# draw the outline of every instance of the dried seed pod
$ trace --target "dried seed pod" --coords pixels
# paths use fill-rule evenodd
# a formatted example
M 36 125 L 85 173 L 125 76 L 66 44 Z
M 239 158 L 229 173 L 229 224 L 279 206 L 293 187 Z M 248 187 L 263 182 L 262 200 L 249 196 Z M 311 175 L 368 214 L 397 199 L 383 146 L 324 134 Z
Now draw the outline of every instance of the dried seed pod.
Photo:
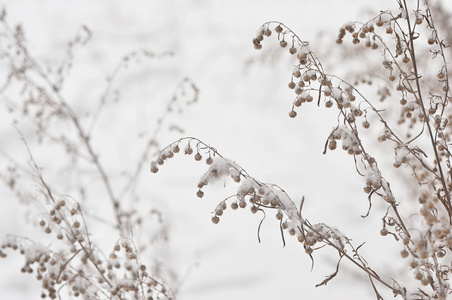
M 211 219 L 214 224 L 218 224 L 220 220 L 218 216 L 213 216 L 215 217 L 211 217 L 213 218 Z
M 281 41 L 280 42 L 280 46 L 284 48 L 289 44 L 285 41 L 283 40 Z
M 289 117 L 294 118 L 298 115 L 297 114 L 296 112 L 292 110 L 292 111 L 289 112 Z
M 283 29 L 279 24 L 278 26 L 276 26 L 274 30 L 276 31 L 274 32 L 280 33 L 284 30 Z
M 289 53 L 293 55 L 294 54 L 298 51 L 297 50 L 296 48 L 292 46 L 289 50 Z
M 193 149 L 189 146 L 191 145 L 187 145 L 187 146 L 184 151 L 185 154 L 187 155 L 191 155 L 193 153 Z
M 204 196 L 204 192 L 202 190 L 198 190 L 197 192 L 197 196 L 200 198 L 202 198 Z
M 197 152 L 194 157 L 196 161 L 200 161 L 202 159 L 202 155 L 198 152 Z

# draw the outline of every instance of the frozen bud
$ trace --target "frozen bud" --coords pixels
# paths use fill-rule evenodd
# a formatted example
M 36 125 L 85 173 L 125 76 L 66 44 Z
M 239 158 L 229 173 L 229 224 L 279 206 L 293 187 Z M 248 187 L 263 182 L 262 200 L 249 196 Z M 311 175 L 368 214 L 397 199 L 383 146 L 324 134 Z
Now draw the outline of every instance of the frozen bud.
M 330 150 L 335 150 L 337 147 L 337 142 L 334 140 L 330 140 L 328 146 Z
M 158 170 L 157 164 L 156 162 L 152 162 L 151 164 L 151 168 L 150 169 L 151 173 L 157 173 L 159 169 Z
M 232 179 L 235 181 L 233 182 L 239 183 L 241 180 L 240 176 L 232 176 Z
M 204 196 L 204 192 L 202 190 L 198 190 L 196 195 L 200 198 L 202 198 Z
M 184 151 L 185 154 L 187 155 L 191 155 L 193 152 L 193 150 L 188 144 Z
M 207 181 L 202 181 L 198 183 L 198 188 L 200 189 L 204 187 L 204 186 L 208 184 Z
M 178 145 L 174 145 L 172 148 L 172 152 L 177 153 L 181 152 L 180 151 L 180 149 Z
M 218 224 L 220 219 L 219 218 L 218 216 L 213 216 L 215 217 L 211 217 L 213 218 L 211 219 L 214 224 Z

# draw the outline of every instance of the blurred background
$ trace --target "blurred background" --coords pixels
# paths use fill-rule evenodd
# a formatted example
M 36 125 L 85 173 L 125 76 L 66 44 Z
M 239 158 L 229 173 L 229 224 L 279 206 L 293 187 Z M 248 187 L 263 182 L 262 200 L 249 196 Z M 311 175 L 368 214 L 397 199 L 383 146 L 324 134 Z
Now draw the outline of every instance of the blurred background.
M 105 107 L 93 130 L 94 144 L 109 174 L 119 182 L 124 174 L 132 173 L 137 166 L 146 138 L 154 134 L 160 148 L 184 136 L 197 137 L 239 164 L 259 181 L 279 184 L 298 204 L 305 195 L 304 216 L 313 223 L 323 222 L 340 230 L 361 247 L 361 253 L 373 269 L 384 278 L 404 278 L 411 275 L 401 273 L 406 262 L 399 258 L 400 247 L 392 238 L 380 238 L 381 220 L 387 206 L 376 201 L 368 218 L 361 218 L 368 210 L 367 196 L 362 191 L 364 180 L 355 171 L 353 158 L 342 151 L 322 153 L 329 134 L 337 124 L 336 112 L 312 103 L 301 106 L 295 119 L 287 117 L 292 106 L 293 92 L 287 88 L 295 61 L 286 49 L 279 48 L 275 35 L 265 39 L 262 51 L 253 50 L 252 40 L 262 24 L 268 21 L 281 21 L 311 45 L 328 73 L 348 74 L 368 62 L 360 58 L 343 65 L 343 51 L 335 42 L 339 27 L 350 21 L 366 21 L 386 9 L 398 9 L 397 1 L 388 0 L 373 2 L 353 0 L 257 1 L 181 0 L 119 1 L 42 1 L 4 0 L 9 24 L 21 24 L 29 52 L 43 66 L 55 67 L 64 59 L 68 43 L 79 34 L 87 43 L 73 48 L 72 67 L 66 78 L 62 93 L 79 115 L 92 111 L 111 83 Z M 165 238 L 156 242 L 152 259 L 160 261 L 177 283 L 178 299 L 190 300 L 217 299 L 375 299 L 369 280 L 348 262 L 342 262 L 339 275 L 325 287 L 314 287 L 335 271 L 338 255 L 330 249 L 314 251 L 314 265 L 296 240 L 287 236 L 284 248 L 277 220 L 270 214 L 263 223 L 258 243 L 257 229 L 262 216 L 250 214 L 249 209 L 236 211 L 226 210 L 218 225 L 211 224 L 211 214 L 219 201 L 234 193 L 236 186 L 232 179 L 204 188 L 205 195 L 202 199 L 196 198 L 198 180 L 206 169 L 206 165 L 182 154 L 166 162 L 157 175 L 149 173 L 149 164 L 158 154 L 154 147 L 139 172 L 141 181 L 135 187 L 136 207 L 146 209 L 157 208 L 163 215 Z M 40 282 L 32 275 L 20 273 L 24 258 L 12 252 L 7 259 L 0 260 L 0 289 L 4 299 L 37 299 L 40 294 Z M 0 238 L 10 233 L 22 236 L 35 236 L 39 241 L 33 204 L 21 203 L 5 190 L 0 199 Z M 70 162 L 60 160 L 59 152 L 50 147 L 36 143 L 33 128 L 20 124 L 19 129 L 27 140 L 38 163 L 52 178 L 58 178 Z M 27 165 L 27 153 L 9 113 L 2 108 L 0 134 L 2 151 L 15 155 Z M 93 194 L 85 206 L 88 211 L 110 218 L 109 202 Z M 93 222 L 92 229 L 100 235 L 92 235 L 109 250 L 119 236 L 103 234 L 103 226 Z M 399 196 L 403 197 L 406 187 L 401 179 L 388 177 L 400 185 Z M 178 98 L 169 114 L 164 113 L 176 93 Z M 382 288 L 381 293 L 386 299 L 393 294 Z M 106 79 L 120 69 L 113 82 Z M 378 63 L 381 58 L 375 51 L 372 58 Z M 195 98 L 192 83 L 199 92 Z M 155 236 L 156 232 L 141 233 Z

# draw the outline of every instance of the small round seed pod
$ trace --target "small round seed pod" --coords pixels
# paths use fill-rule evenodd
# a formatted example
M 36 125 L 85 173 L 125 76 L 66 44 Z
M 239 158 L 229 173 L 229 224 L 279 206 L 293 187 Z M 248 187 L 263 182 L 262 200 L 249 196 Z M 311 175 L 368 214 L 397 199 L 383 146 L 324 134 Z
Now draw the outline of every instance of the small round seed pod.
M 218 224 L 220 220 L 218 216 L 213 216 L 215 217 L 212 217 L 211 221 L 215 224 Z
M 330 140 L 328 146 L 330 150 L 335 150 L 337 147 L 337 142 L 334 140 Z
M 422 24 L 423 20 L 421 17 L 416 17 L 415 23 L 418 25 Z
M 230 207 L 231 205 L 231 209 L 236 210 L 237 210 L 239 206 L 238 205 L 236 202 L 232 202 L 234 203 L 231 203 Z
M 263 49 L 262 48 L 262 44 L 258 43 L 259 44 L 254 44 L 254 48 L 257 50 Z
M 336 39 L 336 44 L 340 45 L 343 44 L 343 40 L 341 38 L 337 38 L 339 39 Z
M 283 213 L 280 211 L 278 211 L 276 215 L 276 219 L 281 220 L 282 220 L 283 216 Z
M 177 153 L 181 152 L 180 151 L 180 149 L 178 145 L 174 145 L 172 148 L 172 152 Z
M 185 154 L 187 155 L 191 155 L 193 152 L 193 150 L 188 144 L 184 151 Z
M 433 38 L 428 38 L 427 42 L 428 42 L 429 45 L 433 45 L 435 43 L 435 39 Z
M 245 208 L 247 205 L 245 201 L 240 201 L 239 204 L 240 209 L 241 208 Z
M 292 80 L 288 85 L 288 86 L 290 89 L 294 89 L 296 85 Z
M 274 32 L 280 33 L 284 30 L 283 29 L 279 24 L 278 26 L 276 26 L 274 30 L 276 31 Z
M 280 40 L 280 46 L 284 48 L 288 45 L 286 41 L 282 40 L 281 42 Z
M 257 206 L 253 205 L 251 208 L 251 212 L 254 214 L 258 212 L 258 210 L 259 210 Z
M 333 102 L 331 100 L 327 100 L 325 103 L 325 107 L 330 108 L 333 106 Z
M 380 19 L 375 23 L 377 27 L 380 27 L 384 25 L 384 22 Z
M 200 161 L 202 159 L 202 155 L 198 152 L 197 152 L 194 157 L 196 161 Z
M 371 48 L 374 50 L 378 49 L 378 45 L 379 44 L 373 43 Z
M 389 232 L 388 231 L 386 228 L 382 228 L 384 229 L 381 229 L 380 234 L 383 236 L 387 236 Z
M 200 198 L 202 198 L 204 196 L 204 192 L 202 190 L 198 190 L 196 195 Z
M 387 27 L 386 29 L 386 33 L 388 34 L 392 34 L 393 33 L 393 29 L 391 27 Z
M 294 54 L 298 51 L 297 50 L 296 48 L 292 46 L 289 50 L 289 53 L 293 55 Z
M 151 162 L 151 167 L 150 169 L 151 173 L 157 173 L 159 169 L 157 166 L 157 165 L 154 161 L 152 164 Z
M 209 165 L 211 165 L 213 163 L 213 159 L 209 156 L 206 160 L 206 164 Z
M 271 36 L 272 33 L 270 29 L 267 28 L 264 32 L 264 35 L 268 37 Z
M 289 117 L 294 118 L 297 116 L 297 113 L 293 110 L 289 112 Z
M 363 128 L 367 129 L 368 128 L 370 127 L 370 123 L 368 121 L 364 121 L 362 124 Z

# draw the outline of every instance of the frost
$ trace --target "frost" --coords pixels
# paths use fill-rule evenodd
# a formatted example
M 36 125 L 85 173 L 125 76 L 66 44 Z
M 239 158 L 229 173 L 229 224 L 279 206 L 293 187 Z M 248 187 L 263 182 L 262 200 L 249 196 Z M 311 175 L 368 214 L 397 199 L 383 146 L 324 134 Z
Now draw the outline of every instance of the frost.
M 41 257 L 41 256 L 46 255 L 49 250 L 48 249 L 48 248 L 40 244 L 31 244 L 25 251 L 25 255 L 26 263 L 29 264 L 36 262 L 38 262 Z

